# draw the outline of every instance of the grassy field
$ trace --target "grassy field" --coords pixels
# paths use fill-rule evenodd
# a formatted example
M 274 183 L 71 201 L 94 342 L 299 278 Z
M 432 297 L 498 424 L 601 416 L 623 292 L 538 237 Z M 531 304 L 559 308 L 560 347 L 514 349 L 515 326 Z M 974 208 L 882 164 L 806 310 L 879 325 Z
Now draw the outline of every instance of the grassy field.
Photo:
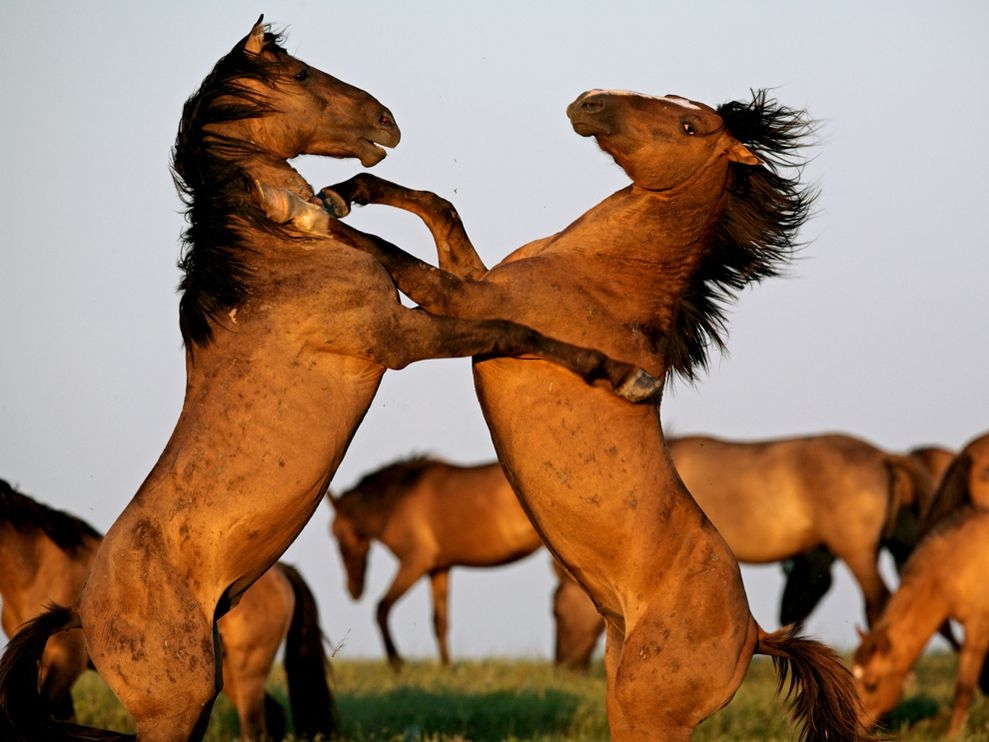
M 447 670 L 432 662 L 411 663 L 399 674 L 394 673 L 381 661 L 337 661 L 333 664 L 336 696 L 347 739 L 359 742 L 456 742 L 608 740 L 603 700 L 604 682 L 600 665 L 587 677 L 557 671 L 547 662 L 497 660 L 459 663 Z M 776 678 L 770 661 L 757 657 L 733 702 L 698 728 L 694 738 L 698 742 L 770 742 L 796 739 L 795 732 L 775 691 Z M 924 656 L 890 727 L 889 738 L 915 742 L 942 739 L 948 727 L 956 661 L 950 653 Z M 133 729 L 128 718 L 95 673 L 88 672 L 73 690 L 80 722 L 127 731 Z M 223 695 L 216 704 L 207 739 L 212 742 L 237 739 L 237 714 Z M 989 701 L 978 696 L 961 742 L 989 739 Z M 278 673 L 271 679 L 270 690 L 281 702 L 285 700 L 284 682 Z

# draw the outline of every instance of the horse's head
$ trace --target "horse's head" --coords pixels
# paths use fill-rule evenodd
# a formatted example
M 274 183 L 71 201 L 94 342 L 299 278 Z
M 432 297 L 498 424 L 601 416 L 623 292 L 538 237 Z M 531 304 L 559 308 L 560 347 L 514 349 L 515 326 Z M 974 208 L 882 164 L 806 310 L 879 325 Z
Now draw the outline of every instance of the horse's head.
M 592 90 L 581 94 L 566 110 L 575 131 L 582 136 L 593 136 L 603 150 L 610 154 L 632 179 L 635 184 L 651 190 L 666 190 L 684 182 L 716 156 L 747 165 L 758 165 L 761 161 L 726 130 L 722 117 L 711 107 L 676 96 L 654 97 L 626 91 Z
M 399 143 L 400 132 L 390 111 L 368 93 L 341 81 L 293 57 L 278 45 L 279 38 L 266 29 L 259 19 L 250 32 L 231 53 L 244 55 L 249 65 L 255 65 L 261 73 L 259 77 L 247 77 L 240 82 L 268 114 L 247 119 L 255 142 L 274 154 L 287 159 L 303 154 L 358 158 L 364 166 L 374 165 L 386 156 L 382 146 L 393 147 Z
M 860 639 L 860 645 L 852 657 L 852 672 L 857 690 L 862 702 L 863 714 L 862 723 L 869 726 L 876 725 L 883 715 L 895 707 L 902 696 L 904 675 L 903 670 L 897 667 L 893 660 L 890 641 L 885 631 L 880 629 L 868 635 L 857 629 Z
M 337 542 L 347 575 L 347 588 L 353 600 L 360 600 L 364 590 L 368 556 L 371 541 L 370 537 L 360 531 L 353 520 L 336 508 L 336 514 L 332 523 L 331 531 Z

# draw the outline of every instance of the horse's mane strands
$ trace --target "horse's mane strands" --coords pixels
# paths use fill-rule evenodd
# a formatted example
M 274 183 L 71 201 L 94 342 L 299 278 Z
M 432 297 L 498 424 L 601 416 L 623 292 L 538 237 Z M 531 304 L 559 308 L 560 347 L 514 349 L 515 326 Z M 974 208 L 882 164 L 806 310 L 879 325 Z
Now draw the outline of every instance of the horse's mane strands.
M 88 539 L 102 540 L 102 535 L 86 522 L 75 516 L 40 503 L 14 489 L 7 481 L 0 479 L 0 523 L 4 523 L 22 533 L 42 532 L 61 549 L 71 555 L 76 555 Z
M 436 459 L 426 455 L 415 455 L 390 463 L 365 475 L 348 491 L 340 495 L 340 502 L 352 497 L 366 501 L 378 499 L 383 500 L 395 497 L 399 492 L 403 493 L 416 483 L 426 469 L 433 467 L 440 462 Z
M 713 230 L 710 246 L 683 297 L 669 341 L 668 353 L 672 370 L 687 381 L 694 381 L 698 369 L 707 368 L 709 347 L 713 346 L 724 353 L 726 334 L 726 307 L 748 283 L 779 274 L 782 266 L 801 245 L 796 238 L 798 230 L 810 216 L 819 189 L 799 183 L 807 160 L 800 153 L 818 126 L 802 111 L 788 108 L 769 98 L 766 90 L 753 90 L 751 102 L 728 102 L 716 108 L 728 132 L 762 160 L 762 165 L 751 166 L 732 163 L 726 204 Z
M 238 162 L 261 151 L 247 142 L 225 137 L 214 130 L 217 125 L 268 115 L 274 112 L 264 98 L 243 83 L 249 79 L 268 86 L 274 85 L 286 51 L 279 46 L 283 37 L 269 30 L 264 35 L 264 49 L 276 56 L 274 61 L 245 53 L 246 37 L 218 62 L 197 91 L 185 102 L 172 155 L 173 180 L 186 207 L 187 228 L 182 235 L 184 249 L 178 265 L 184 274 L 180 284 L 180 328 L 187 348 L 208 343 L 212 337 L 211 323 L 246 298 L 248 271 L 242 258 L 245 247 L 232 218 L 236 216 L 258 229 L 281 234 L 282 229 L 266 218 L 259 206 L 244 195 L 253 192 L 254 186 Z

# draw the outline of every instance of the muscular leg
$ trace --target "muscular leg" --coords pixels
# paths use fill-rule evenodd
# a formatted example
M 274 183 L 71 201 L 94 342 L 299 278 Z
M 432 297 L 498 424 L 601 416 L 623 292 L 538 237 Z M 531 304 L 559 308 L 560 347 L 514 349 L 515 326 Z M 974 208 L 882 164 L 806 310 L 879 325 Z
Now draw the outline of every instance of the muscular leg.
M 478 278 L 487 270 L 477 253 L 454 206 L 448 201 L 431 192 L 412 190 L 380 178 L 370 173 L 361 173 L 347 181 L 323 189 L 318 196 L 334 205 L 334 212 L 339 216 L 339 199 L 347 203 L 387 205 L 408 211 L 420 217 L 431 233 L 437 248 L 439 267 L 463 278 Z
M 421 306 L 420 310 L 404 309 L 404 317 L 394 316 L 395 321 L 416 323 L 415 332 L 397 333 L 405 345 L 388 348 L 390 356 L 374 359 L 393 370 L 423 358 L 538 355 L 576 373 L 589 383 L 605 379 L 619 396 L 634 402 L 652 402 L 662 393 L 662 381 L 627 363 L 613 360 L 598 351 L 577 347 L 551 339 L 529 328 L 505 320 L 461 319 L 466 312 L 453 311 L 451 300 L 470 306 L 470 315 L 476 317 L 496 317 L 502 300 L 498 289 L 483 283 L 466 280 L 431 266 L 381 238 L 357 230 L 332 217 L 324 210 L 286 191 L 259 187 L 266 213 L 275 221 L 292 221 L 293 225 L 305 232 L 330 237 L 372 255 L 384 266 L 401 290 Z

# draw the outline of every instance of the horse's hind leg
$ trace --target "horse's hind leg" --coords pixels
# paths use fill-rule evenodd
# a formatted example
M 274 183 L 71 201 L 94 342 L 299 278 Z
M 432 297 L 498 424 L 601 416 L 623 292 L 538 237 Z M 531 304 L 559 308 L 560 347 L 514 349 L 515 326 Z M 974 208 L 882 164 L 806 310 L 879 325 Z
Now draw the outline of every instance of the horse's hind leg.
M 211 620 L 207 619 L 189 594 L 172 580 L 154 574 L 141 583 L 118 584 L 104 580 L 106 572 L 94 569 L 82 598 L 80 613 L 93 663 L 107 684 L 136 721 L 138 737 L 142 742 L 184 742 L 203 739 L 213 704 L 219 689 L 218 640 Z
M 430 573 L 430 583 L 433 606 L 433 626 L 439 649 L 442 664 L 447 666 L 451 663 L 447 640 L 448 632 L 448 615 L 449 569 L 439 569 Z
M 889 590 L 879 573 L 878 564 L 878 552 L 874 550 L 867 550 L 848 555 L 839 555 L 844 561 L 862 590 L 865 603 L 866 618 L 870 626 L 878 617 L 890 594 Z

